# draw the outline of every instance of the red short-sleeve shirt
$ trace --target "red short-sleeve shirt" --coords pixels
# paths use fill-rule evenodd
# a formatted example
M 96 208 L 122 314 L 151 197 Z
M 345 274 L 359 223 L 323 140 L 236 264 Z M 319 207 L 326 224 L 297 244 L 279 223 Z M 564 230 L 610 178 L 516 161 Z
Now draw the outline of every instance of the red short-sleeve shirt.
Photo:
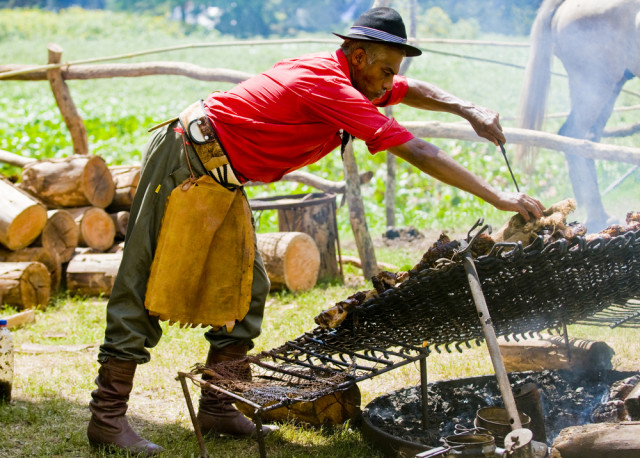
M 339 49 L 334 53 L 317 53 L 279 62 L 270 69 L 239 84 L 229 91 L 212 93 L 205 102 L 205 111 L 211 120 L 235 170 L 242 181 L 274 182 L 280 179 L 286 173 L 317 161 L 341 144 L 339 132 L 342 128 L 352 135 L 365 141 L 372 154 L 404 143 L 412 139 L 413 135 L 395 121 L 384 116 L 377 107 L 400 103 L 409 88 L 405 77 L 394 76 L 394 86 L 381 99 L 371 102 L 351 85 L 346 57 Z

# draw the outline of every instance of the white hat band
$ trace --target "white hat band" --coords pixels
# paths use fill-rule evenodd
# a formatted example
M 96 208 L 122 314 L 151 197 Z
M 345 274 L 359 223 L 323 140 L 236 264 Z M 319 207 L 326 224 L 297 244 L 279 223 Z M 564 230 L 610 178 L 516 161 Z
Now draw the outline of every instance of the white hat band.
M 379 39 L 385 41 L 398 43 L 405 44 L 407 40 L 398 36 L 382 31 L 375 29 L 367 27 L 357 26 L 352 26 L 349 31 L 350 34 L 362 35 L 373 38 Z

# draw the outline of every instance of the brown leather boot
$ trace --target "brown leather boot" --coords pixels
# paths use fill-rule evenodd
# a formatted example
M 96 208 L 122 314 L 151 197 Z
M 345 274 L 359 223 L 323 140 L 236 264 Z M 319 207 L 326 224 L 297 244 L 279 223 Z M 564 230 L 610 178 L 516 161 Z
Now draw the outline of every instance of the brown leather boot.
M 215 434 L 231 436 L 237 438 L 250 438 L 256 436 L 256 427 L 254 423 L 237 410 L 233 404 L 236 399 L 215 391 L 203 389 L 200 400 L 197 418 L 202 434 L 206 436 Z M 251 380 L 251 370 L 246 357 L 249 347 L 245 345 L 231 345 L 220 349 L 210 348 L 206 363 L 208 367 L 221 362 L 234 361 L 238 363 L 237 367 L 239 380 Z M 266 435 L 278 428 L 271 425 L 263 425 L 262 432 Z M 205 375 L 204 380 L 211 379 Z
M 125 450 L 133 455 L 146 456 L 155 455 L 165 450 L 163 448 L 139 436 L 130 426 L 125 416 L 127 409 L 127 402 L 132 388 L 134 376 L 137 364 L 132 361 L 121 360 L 114 358 L 107 358 L 101 365 L 95 382 L 98 388 L 91 393 L 92 399 L 88 405 L 92 415 L 86 432 L 91 446 Z

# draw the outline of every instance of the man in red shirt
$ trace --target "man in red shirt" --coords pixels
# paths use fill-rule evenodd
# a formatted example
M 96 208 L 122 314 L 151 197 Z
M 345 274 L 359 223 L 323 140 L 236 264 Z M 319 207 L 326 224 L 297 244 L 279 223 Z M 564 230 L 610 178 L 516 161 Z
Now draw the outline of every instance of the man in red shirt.
M 456 114 L 467 120 L 479 135 L 496 144 L 506 141 L 496 112 L 462 100 L 430 84 L 398 75 L 403 57 L 422 54 L 419 49 L 407 44 L 404 24 L 398 13 L 389 8 L 374 8 L 359 17 L 347 35 L 338 35 L 345 41 L 337 52 L 315 54 L 287 60 L 225 92 L 212 93 L 204 103 L 197 103 L 181 114 L 180 119 L 156 131 L 147 146 L 143 161 L 141 178 L 132 208 L 123 259 L 107 308 L 107 326 L 98 359 L 101 364 L 90 404 L 92 416 L 87 430 L 91 445 L 113 447 L 148 455 L 160 452 L 162 448 L 138 436 L 128 424 L 125 415 L 136 366 L 150 360 L 148 349 L 156 345 L 162 335 L 158 316 L 151 315 L 147 289 L 154 259 L 160 257 L 160 246 L 156 246 L 160 228 L 171 221 L 163 221 L 167 199 L 175 192 L 188 191 L 203 178 L 212 178 L 231 192 L 237 192 L 245 181 L 274 182 L 289 172 L 319 160 L 340 145 L 342 131 L 365 141 L 371 153 L 387 150 L 437 179 L 478 196 L 501 210 L 519 212 L 526 219 L 542 216 L 543 207 L 538 200 L 524 194 L 500 191 L 458 164 L 436 146 L 415 137 L 396 122 L 380 113 L 378 107 L 399 103 L 426 110 L 444 111 Z M 229 272 L 229 277 L 239 285 L 243 276 L 252 275 L 247 303 L 234 326 L 215 326 L 204 334 L 211 346 L 206 364 L 243 359 L 260 331 L 269 282 L 259 254 L 256 249 L 252 272 Z M 249 437 L 256 433 L 255 425 L 233 407 L 231 398 L 203 390 L 198 416 L 202 433 Z M 216 304 L 186 304 L 187 307 L 212 306 Z M 181 294 L 176 294 L 169 299 L 179 301 Z M 174 274 L 180 282 L 181 271 Z

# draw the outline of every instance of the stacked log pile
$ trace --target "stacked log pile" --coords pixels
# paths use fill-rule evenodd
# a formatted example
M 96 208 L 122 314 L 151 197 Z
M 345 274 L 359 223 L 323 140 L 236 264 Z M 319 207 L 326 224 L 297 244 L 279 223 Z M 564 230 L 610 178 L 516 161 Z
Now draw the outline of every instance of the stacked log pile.
M 72 294 L 109 296 L 121 261 L 130 208 L 140 179 L 140 166 L 108 166 L 100 156 L 75 155 L 65 158 L 32 160 L 0 150 L 0 161 L 21 167 L 23 171 L 20 182 L 16 184 L 0 177 L 0 303 L 9 304 L 20 310 L 38 307 L 45 308 L 51 297 L 63 287 Z M 318 250 L 313 239 L 302 232 L 259 234 L 257 247 L 267 261 L 267 270 L 274 288 L 284 287 L 296 291 L 312 288 L 316 284 L 319 260 Z
M 3 152 L 0 160 L 23 168 L 21 179 L 17 184 L 0 177 L 0 302 L 20 309 L 45 308 L 53 295 L 62 287 L 73 293 L 91 295 L 110 295 L 121 257 L 122 245 L 128 222 L 130 208 L 140 177 L 140 166 L 108 166 L 100 156 L 75 155 L 64 158 L 34 160 Z

